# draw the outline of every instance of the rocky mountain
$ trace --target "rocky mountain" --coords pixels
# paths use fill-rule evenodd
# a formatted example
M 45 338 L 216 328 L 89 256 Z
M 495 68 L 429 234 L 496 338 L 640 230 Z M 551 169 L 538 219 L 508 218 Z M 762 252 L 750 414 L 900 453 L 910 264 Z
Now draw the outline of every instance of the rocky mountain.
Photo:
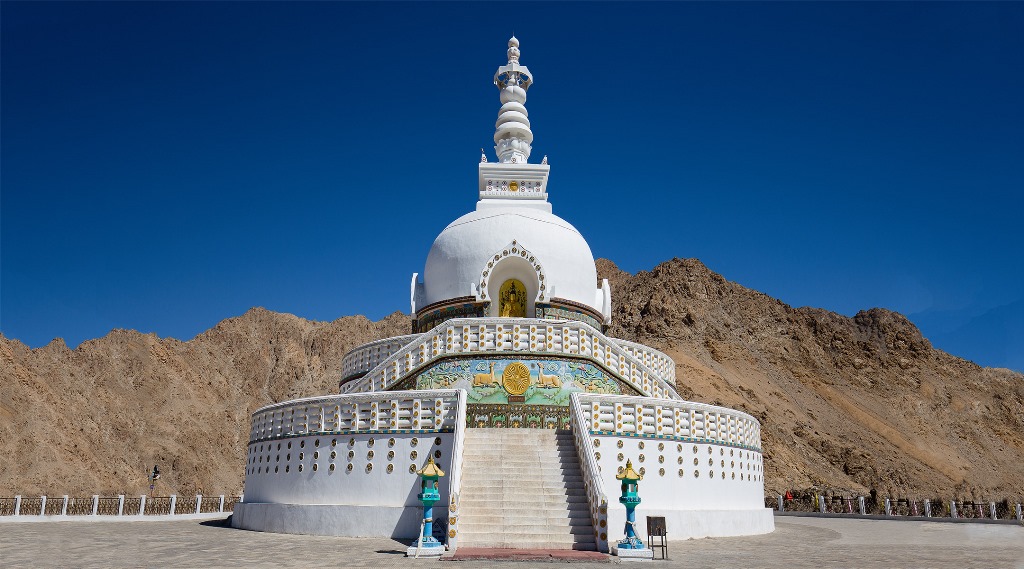
M 611 281 L 615 303 L 611 335 L 659 347 L 677 361 L 678 390 L 685 398 L 743 409 L 762 421 L 767 493 L 808 488 L 933 496 L 1020 497 L 1024 492 L 1024 376 L 1008 370 L 986 368 L 934 349 L 903 315 L 878 308 L 849 317 L 814 308 L 795 308 L 724 279 L 696 260 L 676 259 L 633 276 L 608 261 L 598 260 L 599 275 Z M 16 340 L 0 337 L 0 453 L 0 495 L 142 493 L 152 464 L 161 464 L 160 493 L 240 492 L 249 414 L 262 405 L 287 399 L 335 392 L 342 355 L 354 346 L 378 338 L 407 333 L 410 318 L 398 312 L 376 323 L 357 315 L 320 323 L 257 308 L 229 320 L 186 342 L 121 329 L 71 350 L 59 340 L 33 351 Z

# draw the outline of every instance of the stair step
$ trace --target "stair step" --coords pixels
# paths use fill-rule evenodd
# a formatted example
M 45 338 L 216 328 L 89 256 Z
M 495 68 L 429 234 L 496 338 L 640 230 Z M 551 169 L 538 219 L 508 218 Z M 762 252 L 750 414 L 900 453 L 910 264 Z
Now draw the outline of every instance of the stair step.
M 597 551 L 596 545 L 592 543 L 576 543 L 568 544 L 545 542 L 540 541 L 536 542 L 519 542 L 513 543 L 503 542 L 471 543 L 467 545 L 460 542 L 460 546 L 469 547 L 493 549 L 511 549 L 534 550 L 563 550 L 586 551 Z
M 478 513 L 459 517 L 459 524 L 463 529 L 478 525 L 498 525 L 502 526 L 527 520 L 533 520 L 538 527 L 590 526 L 590 516 L 578 516 L 570 515 L 566 512 L 550 512 L 538 513 L 527 518 L 520 516 L 511 516 L 502 512 L 491 512 L 486 514 Z
M 476 496 L 484 497 L 503 496 L 508 496 L 512 498 L 518 498 L 521 502 L 524 497 L 524 492 L 531 494 L 542 494 L 546 496 L 586 496 L 585 488 L 573 485 L 566 485 L 560 482 L 551 484 L 535 483 L 531 485 L 520 485 L 512 481 L 502 481 L 502 486 L 469 484 L 463 487 L 462 494 L 462 499 L 470 499 Z
M 564 537 L 560 536 L 554 537 L 549 534 L 543 533 L 520 534 L 512 535 L 497 533 L 472 533 L 459 531 L 460 547 L 524 548 L 539 549 L 561 549 L 596 548 L 593 535 L 573 535 Z
M 512 507 L 501 507 L 489 508 L 484 504 L 466 514 L 465 510 L 459 515 L 459 519 L 482 517 L 487 516 L 501 516 L 526 520 L 534 518 L 555 519 L 590 519 L 589 505 L 580 502 L 575 508 L 557 507 L 551 507 L 540 509 L 523 509 Z
M 519 468 L 542 467 L 559 467 L 566 466 L 571 467 L 578 462 L 578 458 L 574 455 L 563 457 L 539 456 L 533 457 L 519 455 L 521 456 L 511 457 L 496 454 L 492 456 L 482 455 L 470 458 L 480 461 L 481 464 L 489 464 L 491 465 L 500 464 L 506 468 L 516 467 Z M 467 455 L 465 459 L 470 457 Z
M 515 507 L 515 505 L 524 503 L 522 495 L 509 495 L 506 499 L 505 497 L 473 495 L 471 492 L 468 496 L 464 493 L 460 501 L 460 510 L 470 506 L 474 508 L 484 505 L 493 505 L 493 507 Z M 587 504 L 588 502 L 585 492 L 581 492 L 562 496 L 560 501 L 558 496 L 546 496 L 548 503 L 568 504 L 574 506 L 577 504 Z
M 468 516 L 461 516 L 458 521 L 461 528 L 468 529 L 487 527 L 506 528 L 501 531 L 507 531 L 517 526 L 509 525 L 525 518 L 504 515 L 500 514 L 488 515 L 473 514 Z M 546 529 L 558 528 L 583 527 L 590 532 L 591 524 L 589 517 L 585 519 L 565 516 L 559 517 L 531 516 L 535 523 L 525 527 L 536 529 L 541 522 Z
M 555 473 L 551 473 L 547 475 L 537 474 L 530 476 L 519 476 L 512 480 L 500 473 L 490 472 L 485 473 L 481 473 L 477 476 L 467 476 L 471 481 L 469 485 L 473 485 L 474 482 L 481 482 L 480 486 L 487 485 L 499 486 L 506 485 L 513 485 L 523 489 L 528 489 L 531 483 L 540 482 L 545 482 L 549 484 L 555 483 L 561 485 L 569 484 L 574 485 L 583 485 L 583 477 L 580 475 L 564 475 Z
M 461 547 L 469 544 L 466 542 L 502 542 L 515 543 L 519 541 L 539 541 L 565 544 L 594 542 L 593 532 L 570 534 L 555 534 L 548 532 L 539 531 L 535 528 L 529 532 L 507 532 L 498 527 L 498 531 L 490 530 L 477 531 L 460 529 L 458 533 Z
M 458 531 L 461 547 L 527 548 L 596 550 L 588 500 L 572 433 L 523 429 L 468 429 L 465 439 L 463 481 L 459 507 Z M 531 504 L 524 504 L 524 489 L 529 492 Z

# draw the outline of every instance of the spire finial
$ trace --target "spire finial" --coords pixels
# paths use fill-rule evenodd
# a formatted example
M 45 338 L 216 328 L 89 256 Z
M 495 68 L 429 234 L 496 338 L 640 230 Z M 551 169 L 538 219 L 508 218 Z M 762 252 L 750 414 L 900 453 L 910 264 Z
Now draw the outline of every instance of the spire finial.
M 527 67 L 519 64 L 520 52 L 518 39 L 513 35 L 508 42 L 508 63 L 497 70 L 494 77 L 494 83 L 500 90 L 500 99 L 502 104 L 496 124 L 496 131 L 494 137 L 496 152 L 501 163 L 526 163 L 532 149 L 533 135 L 525 106 L 526 92 L 532 83 L 532 76 Z
M 509 47 L 507 51 L 508 59 L 508 64 L 518 63 L 520 54 L 519 47 L 519 42 L 517 38 L 513 35 L 508 42 Z

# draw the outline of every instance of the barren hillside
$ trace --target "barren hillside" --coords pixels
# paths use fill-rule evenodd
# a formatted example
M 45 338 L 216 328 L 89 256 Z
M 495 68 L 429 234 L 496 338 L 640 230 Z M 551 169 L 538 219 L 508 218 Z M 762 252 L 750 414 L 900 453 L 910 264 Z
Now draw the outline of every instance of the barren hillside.
M 1021 496 L 1024 492 L 1024 376 L 1008 370 L 984 368 L 932 348 L 917 328 L 901 314 L 881 309 L 864 310 L 851 318 L 815 308 L 793 308 L 777 300 L 724 279 L 694 259 L 676 259 L 631 277 L 606 260 L 598 261 L 599 273 L 610 280 L 617 304 L 611 335 L 648 343 L 664 350 L 677 361 L 678 392 L 686 398 L 743 409 L 761 420 L 766 459 L 766 492 L 811 488 L 938 495 Z
M 1024 376 L 1005 370 L 985 369 L 932 348 L 916 328 L 900 314 L 874 308 L 850 318 L 818 309 L 793 307 L 723 279 L 696 260 L 675 259 L 632 276 L 604 260 L 598 262 L 599 273 L 611 281 L 615 308 L 612 336 L 644 342 L 667 351 L 677 362 L 678 390 L 686 398 L 744 409 L 762 421 L 768 491 L 809 487 L 886 492 L 1001 497 L 1024 495 Z M 408 333 L 409 317 L 396 313 L 377 323 L 358 316 L 319 323 L 255 308 L 186 342 L 119 329 L 70 351 L 60 340 L 35 350 L 0 335 L 0 453 L 0 494 L 84 494 L 144 491 L 148 469 L 158 462 L 164 473 L 159 492 L 240 492 L 249 413 L 268 402 L 335 392 L 342 355 L 351 347 L 377 338 Z

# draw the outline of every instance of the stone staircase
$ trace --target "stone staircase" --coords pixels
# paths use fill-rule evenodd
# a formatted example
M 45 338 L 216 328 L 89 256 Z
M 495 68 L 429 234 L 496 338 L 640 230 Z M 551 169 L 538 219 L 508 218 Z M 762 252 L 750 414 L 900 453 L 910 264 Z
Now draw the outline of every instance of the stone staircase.
M 539 429 L 490 429 L 468 428 L 465 435 L 464 466 L 459 521 L 459 547 L 596 550 L 593 528 L 573 437 L 571 432 Z

